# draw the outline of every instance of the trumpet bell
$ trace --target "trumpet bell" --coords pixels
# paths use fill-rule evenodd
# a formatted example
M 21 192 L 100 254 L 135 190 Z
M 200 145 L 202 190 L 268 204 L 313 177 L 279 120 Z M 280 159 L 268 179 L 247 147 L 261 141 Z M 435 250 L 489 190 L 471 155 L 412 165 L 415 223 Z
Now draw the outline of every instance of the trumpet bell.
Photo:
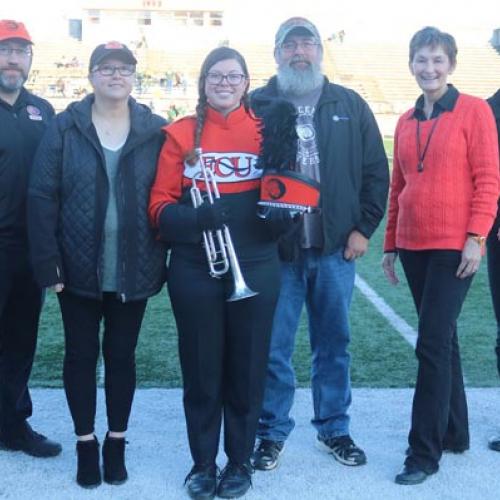
M 258 292 L 256 292 L 250 289 L 247 285 L 243 283 L 241 286 L 238 286 L 236 284 L 234 290 L 231 296 L 225 301 L 230 302 L 237 301 L 252 297 L 258 295 Z

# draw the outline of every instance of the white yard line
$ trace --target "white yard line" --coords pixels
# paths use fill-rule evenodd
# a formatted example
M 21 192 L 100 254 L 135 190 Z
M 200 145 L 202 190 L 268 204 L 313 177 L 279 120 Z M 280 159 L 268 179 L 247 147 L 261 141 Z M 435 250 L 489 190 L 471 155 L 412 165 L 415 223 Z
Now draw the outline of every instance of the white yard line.
M 355 279 L 355 285 L 360 291 L 372 304 L 389 323 L 414 349 L 416 345 L 417 335 L 416 330 L 412 327 L 400 316 L 396 313 L 376 291 L 370 287 L 366 281 L 356 274 Z M 464 375 L 464 384 L 467 384 L 467 380 Z
M 100 356 L 98 361 L 97 374 L 97 381 L 98 385 L 103 384 L 104 382 L 104 363 L 103 358 L 104 357 Z
M 356 274 L 355 281 L 355 285 L 360 291 L 373 305 L 400 335 L 411 345 L 415 348 L 417 337 L 417 333 L 414 328 L 409 325 L 405 320 L 394 311 L 376 291 L 369 286 L 367 282 L 360 277 L 359 274 Z

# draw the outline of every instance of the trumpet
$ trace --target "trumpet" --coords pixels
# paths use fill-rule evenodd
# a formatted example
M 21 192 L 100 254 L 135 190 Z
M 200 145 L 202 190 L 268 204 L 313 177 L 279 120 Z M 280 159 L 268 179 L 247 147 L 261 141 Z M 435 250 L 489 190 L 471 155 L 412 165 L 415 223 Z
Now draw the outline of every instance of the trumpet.
M 231 296 L 226 300 L 229 302 L 241 300 L 257 295 L 259 293 L 250 289 L 244 280 L 228 227 L 224 224 L 221 228 L 214 231 L 203 231 L 203 245 L 206 253 L 209 269 L 210 276 L 219 278 L 231 269 L 234 285 L 234 290 Z M 206 190 L 206 202 L 213 204 L 215 199 L 220 198 L 219 190 L 213 172 L 205 166 L 201 158 L 202 149 L 197 147 L 196 152 L 198 157 L 199 171 L 193 177 L 190 191 L 193 207 L 198 208 L 204 201 L 201 192 L 197 185 L 197 179 L 199 179 L 204 183 Z

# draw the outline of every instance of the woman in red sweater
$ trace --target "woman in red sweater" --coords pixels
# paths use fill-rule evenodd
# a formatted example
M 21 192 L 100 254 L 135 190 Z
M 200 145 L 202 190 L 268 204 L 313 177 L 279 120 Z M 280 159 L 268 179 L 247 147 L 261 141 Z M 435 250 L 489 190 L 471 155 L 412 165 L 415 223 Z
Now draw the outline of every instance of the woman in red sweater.
M 252 469 L 249 461 L 253 448 L 263 395 L 273 315 L 279 291 L 280 275 L 276 238 L 281 229 L 287 227 L 290 216 L 277 210 L 265 219 L 257 217 L 261 171 L 255 167 L 260 148 L 259 123 L 247 107 L 249 76 L 244 58 L 234 49 L 223 47 L 210 52 L 202 65 L 199 83 L 199 99 L 195 116 L 185 118 L 165 127 L 167 139 L 160 155 L 157 175 L 150 198 L 150 216 L 162 239 L 171 244 L 168 287 L 179 335 L 179 348 L 184 387 L 184 405 L 190 447 L 194 465 L 186 480 L 187 491 L 191 498 L 234 498 L 244 495 L 250 486 Z M 230 271 L 218 279 L 210 276 L 205 251 L 202 244 L 202 232 L 221 229 L 226 225 L 229 229 L 245 282 L 258 295 L 232 302 L 226 301 L 234 289 Z M 201 162 L 211 171 L 218 185 L 220 196 L 212 205 L 205 201 L 197 209 L 193 206 L 190 193 L 194 178 L 200 171 Z M 216 458 L 219 444 L 222 416 L 224 420 L 224 447 L 229 461 L 217 480 Z
M 394 284 L 399 283 L 393 266 L 399 255 L 414 300 L 419 320 L 416 353 L 419 365 L 413 403 L 409 445 L 404 467 L 395 479 L 398 484 L 418 484 L 438 470 L 440 458 L 444 450 L 460 453 L 469 448 L 468 415 L 461 368 L 456 323 L 472 279 L 480 264 L 486 237 L 494 220 L 499 189 L 499 161 L 495 124 L 491 110 L 485 101 L 459 92 L 446 81 L 455 68 L 457 49 L 453 36 L 428 26 L 415 34 L 410 43 L 409 67 L 423 93 L 417 100 L 415 106 L 400 117 L 395 132 L 393 170 L 384 248 L 383 269 L 389 281 Z

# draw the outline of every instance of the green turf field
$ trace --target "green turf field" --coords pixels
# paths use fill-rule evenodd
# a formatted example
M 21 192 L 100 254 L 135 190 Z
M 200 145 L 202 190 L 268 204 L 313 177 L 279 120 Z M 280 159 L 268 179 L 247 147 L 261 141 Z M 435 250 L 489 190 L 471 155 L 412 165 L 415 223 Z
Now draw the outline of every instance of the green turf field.
M 352 340 L 351 348 L 352 360 L 352 384 L 359 387 L 408 387 L 414 384 L 416 363 L 412 348 L 387 322 L 361 293 L 356 289 L 351 312 Z M 459 335 L 465 376 L 469 386 L 492 386 L 498 383 L 495 365 L 494 348 L 496 331 L 487 282 L 485 260 L 472 285 L 459 322 Z M 143 387 L 179 387 L 181 383 L 177 351 L 176 331 L 166 290 L 150 300 L 141 332 L 137 354 L 137 366 L 138 384 Z M 63 335 L 58 305 L 54 294 L 49 291 L 42 315 L 38 349 L 31 381 L 32 385 L 61 387 L 63 345 Z M 357 272 L 396 312 L 415 328 L 416 319 L 411 298 L 400 268 L 401 283 L 396 287 L 390 286 L 385 280 L 380 265 L 382 255 L 383 223 L 370 242 L 370 249 L 367 255 L 357 263 Z M 306 321 L 304 316 L 298 336 L 294 360 L 299 384 L 306 387 L 309 383 L 310 361 Z M 392 139 L 385 138 L 388 154 L 392 156 Z

